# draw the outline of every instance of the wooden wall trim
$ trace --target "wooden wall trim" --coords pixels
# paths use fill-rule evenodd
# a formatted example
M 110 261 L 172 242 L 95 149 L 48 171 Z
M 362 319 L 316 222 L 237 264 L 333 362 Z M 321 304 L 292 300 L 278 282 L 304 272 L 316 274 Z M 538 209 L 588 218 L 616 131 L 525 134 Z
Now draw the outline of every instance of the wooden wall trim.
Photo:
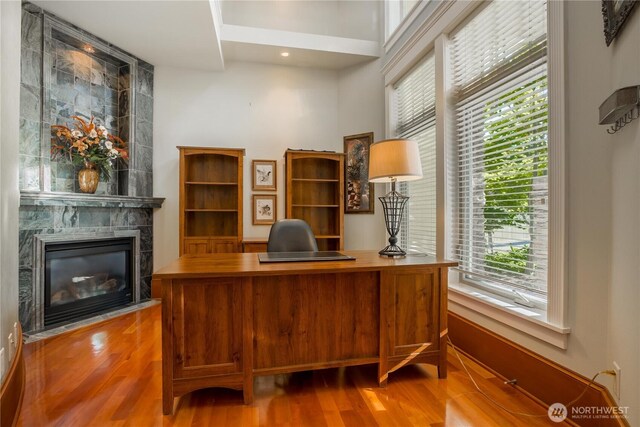
M 566 368 L 455 313 L 448 312 L 449 337 L 459 351 L 505 380 L 517 379 L 516 388 L 545 406 L 558 402 L 563 404 L 571 401 L 583 392 L 590 379 Z M 574 406 L 595 407 L 618 407 L 607 388 L 597 383 L 593 383 L 584 395 Z M 573 420 L 570 424 L 584 426 L 629 426 L 628 420 L 620 418 L 586 418 Z M 571 408 L 568 413 L 571 417 Z
M 162 297 L 162 283 L 160 279 L 153 279 L 152 277 L 151 286 L 151 298 L 154 299 L 161 299 Z
M 21 324 L 18 328 L 17 347 L 15 357 L 0 390 L 0 425 L 5 426 L 14 426 L 17 422 L 24 394 L 25 384 L 25 369 L 23 353 L 23 341 Z

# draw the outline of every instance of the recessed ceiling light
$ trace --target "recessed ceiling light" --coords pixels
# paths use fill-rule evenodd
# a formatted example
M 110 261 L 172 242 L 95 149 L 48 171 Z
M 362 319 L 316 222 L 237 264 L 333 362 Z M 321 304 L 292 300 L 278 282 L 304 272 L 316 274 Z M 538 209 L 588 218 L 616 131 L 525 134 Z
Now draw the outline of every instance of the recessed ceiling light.
M 281 52 L 280 56 L 281 55 L 283 57 L 287 57 L 289 56 L 289 52 Z
M 95 49 L 91 46 L 87 44 L 83 46 L 83 50 L 88 53 L 95 53 Z

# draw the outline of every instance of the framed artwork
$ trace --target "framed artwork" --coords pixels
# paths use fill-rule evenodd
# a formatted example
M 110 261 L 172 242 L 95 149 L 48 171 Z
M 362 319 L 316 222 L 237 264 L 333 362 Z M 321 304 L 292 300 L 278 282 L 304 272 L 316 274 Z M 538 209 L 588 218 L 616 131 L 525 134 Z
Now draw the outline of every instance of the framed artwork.
M 615 38 L 622 28 L 625 22 L 638 2 L 637 0 L 602 0 L 602 9 L 604 24 L 604 29 L 606 45 L 609 46 Z
M 253 205 L 253 225 L 270 225 L 276 222 L 275 221 L 277 216 L 277 195 L 252 195 Z
M 277 191 L 277 162 L 274 160 L 252 160 L 252 190 L 257 191 Z
M 373 132 L 344 137 L 345 167 L 345 213 L 349 214 L 354 213 L 364 213 L 373 214 L 375 205 L 374 184 L 369 182 L 368 177 L 370 147 L 374 140 L 374 136 Z

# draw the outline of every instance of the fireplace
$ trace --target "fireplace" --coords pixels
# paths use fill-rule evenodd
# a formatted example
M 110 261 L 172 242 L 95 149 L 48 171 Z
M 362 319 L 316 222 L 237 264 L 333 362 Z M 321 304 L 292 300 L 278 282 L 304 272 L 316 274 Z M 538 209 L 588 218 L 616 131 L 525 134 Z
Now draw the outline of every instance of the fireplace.
M 119 238 L 102 240 L 49 243 L 45 248 L 44 326 L 48 327 L 62 322 L 73 321 L 133 302 L 133 267 L 134 262 L 133 247 L 133 238 Z
M 140 269 L 141 259 L 139 230 L 114 230 L 89 233 L 72 233 L 38 234 L 34 236 L 34 260 L 35 266 L 33 274 L 33 321 L 31 331 L 41 331 L 95 316 L 140 302 Z

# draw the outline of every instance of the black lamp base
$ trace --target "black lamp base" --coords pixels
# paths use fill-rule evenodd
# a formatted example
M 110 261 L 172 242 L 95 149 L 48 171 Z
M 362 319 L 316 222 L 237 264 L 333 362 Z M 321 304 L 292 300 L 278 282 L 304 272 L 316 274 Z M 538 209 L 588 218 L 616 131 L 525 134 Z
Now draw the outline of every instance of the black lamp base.
M 398 238 L 397 238 L 400 228 L 404 207 L 409 198 L 398 193 L 395 189 L 395 180 L 393 180 L 391 191 L 384 196 L 379 198 L 382 204 L 384 213 L 385 223 L 389 236 L 389 244 L 378 253 L 382 256 L 393 257 L 402 257 L 406 256 L 406 252 L 397 245 Z
M 394 244 L 395 245 L 387 245 L 386 247 L 379 251 L 379 255 L 392 258 L 397 257 L 404 257 L 406 256 L 406 252 L 398 246 Z

